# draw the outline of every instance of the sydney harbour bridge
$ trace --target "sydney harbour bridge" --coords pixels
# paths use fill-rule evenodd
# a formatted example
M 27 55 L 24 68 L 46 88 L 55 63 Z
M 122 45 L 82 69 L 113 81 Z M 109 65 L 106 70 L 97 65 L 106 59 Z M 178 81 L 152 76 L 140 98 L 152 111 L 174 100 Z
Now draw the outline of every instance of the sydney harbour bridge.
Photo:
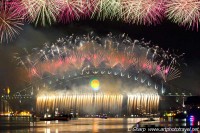
M 79 112 L 80 115 L 94 113 L 106 113 L 110 112 L 114 114 L 119 114 L 117 115 L 122 116 L 122 114 L 126 114 L 128 116 L 133 114 L 138 115 L 142 113 L 148 113 L 155 114 L 163 110 L 172 107 L 166 104 L 167 103 L 171 102 L 175 105 L 179 105 L 180 107 L 184 107 L 184 102 L 188 96 L 192 96 L 195 95 L 186 90 L 177 88 L 173 86 L 168 88 L 163 92 L 162 88 L 158 89 L 157 88 L 158 94 L 152 94 L 147 92 L 145 93 L 133 93 L 129 95 L 125 94 L 126 93 L 120 94 L 102 94 L 101 90 L 96 91 L 90 88 L 92 93 L 87 93 L 81 92 L 78 94 L 76 93 L 67 95 L 66 92 L 62 90 L 60 94 L 59 90 L 53 91 L 55 95 L 49 95 L 49 93 L 38 95 L 41 90 L 37 88 L 31 86 L 13 94 L 5 94 L 1 96 L 1 111 L 4 112 L 9 111 L 24 110 L 28 110 L 34 112 L 41 113 L 47 111 L 45 110 L 50 108 L 52 111 L 58 108 L 62 111 L 67 107 L 68 108 L 67 113 L 73 110 L 80 108 L 80 104 L 80 100 L 85 100 L 85 103 L 81 103 L 89 110 L 83 110 L 85 109 L 79 110 L 86 113 Z M 50 101 L 43 101 L 43 104 L 45 105 L 39 105 L 40 107 L 36 104 L 42 104 L 42 99 L 43 100 L 48 98 L 60 102 L 60 104 L 48 104 L 44 102 L 52 102 Z M 147 106 L 151 103 L 148 100 L 155 102 L 155 98 L 160 101 L 157 101 L 156 105 L 151 105 L 153 109 L 149 109 Z M 68 104 L 62 102 L 68 102 L 75 105 L 79 106 L 74 108 Z M 100 109 L 99 106 L 102 104 L 109 104 L 105 107 Z M 94 107 L 95 100 L 99 100 L 103 103 L 97 103 Z M 75 97 L 76 101 L 69 101 L 69 98 L 73 99 Z M 99 111 L 95 111 L 90 108 L 92 106 Z M 162 105 L 164 102 L 166 107 L 163 108 Z M 106 95 L 108 98 L 110 95 L 110 99 L 105 99 Z M 147 101 L 144 101 L 145 95 Z M 111 101 L 112 96 L 114 101 Z M 41 100 L 40 103 L 38 103 L 38 100 Z M 133 104 L 135 100 L 137 103 Z M 78 95 L 79 97 L 79 103 L 78 100 Z M 118 103 L 122 102 L 121 105 Z M 116 106 L 117 102 L 119 105 Z M 115 108 L 110 108 L 113 106 Z M 154 108 L 153 106 L 158 106 Z M 129 109 L 132 107 L 134 109 Z M 94 76 L 97 77 L 97 75 Z M 53 90 L 48 90 L 51 91 Z
M 108 113 L 121 116 L 125 114 L 130 115 L 137 114 L 156 114 L 162 109 L 163 102 L 167 103 L 168 99 L 173 100 L 181 105 L 182 105 L 185 98 L 193 95 L 188 90 L 175 87 L 169 82 L 181 76 L 181 72 L 179 69 L 181 63 L 179 62 L 184 54 L 177 55 L 169 50 L 165 50 L 142 40 L 132 40 L 125 34 L 114 36 L 110 33 L 105 37 L 100 37 L 89 33 L 88 35 L 78 36 L 73 35 L 58 39 L 56 43 L 49 44 L 45 43 L 43 48 L 34 48 L 31 52 L 25 51 L 25 54 L 18 54 L 14 57 L 19 63 L 21 68 L 26 70 L 28 75 L 31 77 L 31 83 L 23 89 L 13 94 L 8 93 L 1 96 L 1 110 L 6 111 L 5 106 L 10 105 L 13 111 L 21 109 L 31 110 L 37 113 L 43 113 L 47 110 L 53 111 L 57 108 L 61 111 L 68 113 L 73 109 L 81 115 L 92 114 Z

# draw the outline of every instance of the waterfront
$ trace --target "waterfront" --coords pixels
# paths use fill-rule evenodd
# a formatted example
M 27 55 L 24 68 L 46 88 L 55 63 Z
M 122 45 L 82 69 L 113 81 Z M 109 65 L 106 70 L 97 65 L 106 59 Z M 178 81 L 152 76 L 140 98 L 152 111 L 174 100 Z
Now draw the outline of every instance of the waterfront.
M 81 132 L 81 133 L 86 132 L 91 132 L 95 133 L 102 132 L 119 132 L 121 133 L 128 132 L 128 129 L 132 127 L 134 123 L 144 119 L 145 118 L 110 118 L 106 119 L 96 118 L 80 118 L 76 120 L 64 121 L 52 121 L 50 122 L 40 121 L 32 123 L 31 121 L 30 123 L 26 120 L 29 118 L 25 118 L 25 123 L 21 120 L 17 121 L 13 120 L 8 122 L 4 121 L 1 120 L 0 131 L 0 132 L 9 133 L 30 133 L 34 132 L 41 133 L 61 133 L 70 132 L 74 133 Z
M 65 121 L 43 121 L 31 122 L 32 120 L 28 117 L 24 117 L 12 118 L 6 117 L 2 118 L 1 116 L 0 127 L 0 132 L 7 133 L 64 133 L 68 132 L 75 133 L 86 133 L 84 132 L 99 133 L 103 132 L 110 133 L 114 132 L 121 133 L 130 132 L 130 128 L 136 123 L 143 120 L 148 119 L 146 118 L 110 118 L 106 119 L 96 118 L 80 118 L 75 120 Z M 170 123 L 163 125 L 165 127 L 175 127 L 173 126 L 179 127 L 184 126 L 185 122 L 183 122 L 178 124 Z M 192 133 L 198 133 L 196 132 L 189 132 Z M 158 119 L 159 118 L 155 119 L 158 120 Z

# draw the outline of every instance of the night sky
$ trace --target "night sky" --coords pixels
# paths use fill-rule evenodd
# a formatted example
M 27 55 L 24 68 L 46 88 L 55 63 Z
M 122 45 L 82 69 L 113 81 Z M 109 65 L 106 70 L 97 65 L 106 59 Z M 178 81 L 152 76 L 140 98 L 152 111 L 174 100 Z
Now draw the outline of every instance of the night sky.
M 110 32 L 117 33 L 125 33 L 129 35 L 132 39 L 140 39 L 144 38 L 146 42 L 151 41 L 153 45 L 157 45 L 165 49 L 169 49 L 168 48 L 176 50 L 178 54 L 186 53 L 184 62 L 188 65 L 181 67 L 182 77 L 174 80 L 168 83 L 174 87 L 179 88 L 185 90 L 191 90 L 191 92 L 195 94 L 200 95 L 200 54 L 200 33 L 196 31 L 188 30 L 183 27 L 179 27 L 178 25 L 171 22 L 165 21 L 159 25 L 153 26 L 145 26 L 128 24 L 120 22 L 112 21 L 106 21 L 86 20 L 84 21 L 74 22 L 70 24 L 62 25 L 56 25 L 44 27 L 36 27 L 30 24 L 24 24 L 24 29 L 18 37 L 11 43 L 5 44 L 0 44 L 0 86 L 1 94 L 3 89 L 9 86 L 11 89 L 11 93 L 18 91 L 26 87 L 29 81 L 25 72 L 18 68 L 17 63 L 13 58 L 14 54 L 21 51 L 25 48 L 29 50 L 36 47 L 41 47 L 46 42 L 56 42 L 57 39 L 73 33 L 78 34 L 86 34 L 93 30 L 97 35 L 105 35 Z

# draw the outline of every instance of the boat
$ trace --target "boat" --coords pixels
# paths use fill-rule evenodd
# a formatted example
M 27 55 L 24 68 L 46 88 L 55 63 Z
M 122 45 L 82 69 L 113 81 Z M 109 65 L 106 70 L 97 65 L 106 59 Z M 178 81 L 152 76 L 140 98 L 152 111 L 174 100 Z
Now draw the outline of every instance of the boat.
M 62 121 L 66 121 L 71 120 L 71 117 L 68 115 L 62 115 L 56 116 L 46 115 L 45 113 L 44 117 L 42 117 L 41 116 L 40 121 L 53 121 L 57 120 Z
M 160 121 L 156 120 L 152 118 L 148 118 L 148 119 L 137 122 L 133 127 L 138 127 L 136 128 L 145 127 L 160 127 Z
M 108 117 L 105 113 L 104 115 L 101 115 L 100 118 L 105 119 L 109 118 Z

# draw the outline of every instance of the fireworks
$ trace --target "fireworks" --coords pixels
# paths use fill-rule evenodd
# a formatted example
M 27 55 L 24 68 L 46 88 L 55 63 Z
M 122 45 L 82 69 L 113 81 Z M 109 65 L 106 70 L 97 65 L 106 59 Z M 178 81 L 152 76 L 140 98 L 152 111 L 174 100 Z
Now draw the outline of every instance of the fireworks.
M 96 113 L 108 113 L 106 112 L 115 113 L 113 114 L 121 113 L 122 109 L 122 105 L 123 95 L 117 94 L 109 95 L 111 94 L 95 94 L 97 95 L 89 94 L 81 94 L 77 95 L 69 94 L 61 94 L 63 95 L 53 93 L 55 94 L 46 96 L 44 94 L 37 97 L 37 111 L 40 112 L 46 110 L 47 106 L 46 107 L 46 102 L 49 106 L 48 107 L 50 107 L 50 110 L 54 110 L 55 107 L 60 107 L 62 110 L 67 112 L 68 110 L 76 108 L 79 114 L 80 115 L 84 115 L 85 113 L 89 114 Z
M 82 11 L 83 5 L 80 1 L 81 0 L 60 0 L 61 10 L 61 12 L 59 16 L 59 21 L 62 21 L 64 23 L 71 22 L 71 21 L 80 19 L 80 14 L 83 13 L 83 9 Z
M 58 17 L 58 21 L 60 21 L 64 23 L 67 23 L 75 20 L 79 20 L 80 18 L 89 17 L 91 15 L 96 4 L 96 1 L 90 0 L 59 0 L 59 2 L 58 2 L 60 6 L 59 6 L 61 10 L 59 15 Z
M 83 11 L 82 9 L 83 13 L 82 16 L 85 17 L 90 17 L 94 11 L 95 8 L 97 4 L 97 0 L 82 0 L 83 7 Z
M 35 25 L 38 25 L 40 22 L 42 26 L 45 26 L 47 24 L 52 24 L 52 22 L 56 22 L 57 15 L 59 14 L 60 9 L 58 1 L 52 0 L 22 0 L 21 2 L 22 6 L 20 7 L 24 7 L 25 11 L 27 11 L 30 21 L 35 23 Z
M 97 19 L 100 19 L 105 20 L 107 18 L 113 19 L 114 18 L 119 18 L 117 19 L 121 18 L 122 9 L 121 4 L 121 0 L 97 0 L 97 4 L 94 10 L 93 16 L 91 17 L 94 17 L 97 13 Z
M 200 1 L 198 0 L 169 0 L 166 5 L 167 9 L 166 11 L 168 18 L 173 20 L 174 22 L 184 26 L 195 28 L 196 27 L 198 31 L 198 27 L 200 20 Z
M 155 94 L 141 94 L 127 95 L 128 98 L 127 98 L 120 94 L 103 94 L 99 93 L 94 95 L 95 94 L 90 93 L 82 94 L 76 94 L 64 92 L 60 93 L 54 92 L 49 92 L 48 90 L 48 94 L 46 93 L 40 93 L 37 97 L 37 102 L 36 104 L 38 113 L 39 112 L 44 112 L 48 109 L 51 111 L 55 110 L 54 109 L 59 107 L 59 109 L 66 112 L 70 110 L 71 109 L 77 109 L 79 115 L 92 114 L 93 112 L 98 113 L 108 113 L 108 112 L 112 114 L 122 114 L 122 112 L 125 108 L 122 109 L 124 100 L 125 102 L 126 100 L 127 110 L 127 114 L 132 114 L 134 111 L 134 114 L 149 113 L 155 113 L 158 111 L 159 99 L 159 95 Z
M 138 109 L 140 109 L 140 111 L 144 113 L 149 112 L 156 112 L 158 111 L 159 99 L 159 95 L 153 94 L 142 94 L 144 95 L 140 94 L 141 95 L 137 94 L 133 94 L 135 95 L 128 95 L 127 108 L 128 112 L 138 112 Z
M 21 26 L 23 25 L 22 20 L 24 19 L 20 17 L 14 9 L 13 9 L 11 4 L 7 2 L 3 3 L 2 1 L 0 8 L 0 41 L 1 43 L 6 41 L 7 43 L 14 38 L 15 38 L 16 34 L 19 34 L 19 31 L 22 30 Z
M 22 0 L 13 0 L 15 1 L 11 1 L 10 0 L 9 5 L 11 5 L 15 13 L 16 12 L 22 19 L 23 17 L 23 21 L 25 21 L 30 22 L 31 20 L 31 16 L 29 16 L 28 9 L 30 11 L 34 9 L 28 7 L 31 5 L 27 6 L 25 6 L 22 2 L 24 1 Z
M 146 25 L 147 24 L 154 24 L 159 23 L 164 15 L 163 16 L 164 10 L 164 1 L 162 0 L 127 0 L 122 0 L 123 10 L 123 16 L 124 20 L 130 23 L 142 24 Z
M 161 22 L 165 16 L 169 19 L 180 25 L 182 25 L 192 29 L 196 28 L 198 31 L 198 26 L 200 22 L 200 4 L 199 0 L 171 0 L 167 1 L 163 0 L 16 0 L 12 0 L 8 2 L 4 2 L 1 7 L 1 42 L 5 37 L 7 41 L 14 37 L 13 32 L 18 33 L 19 28 L 22 24 L 21 21 L 25 20 L 28 22 L 32 22 L 36 25 L 40 25 L 44 26 L 48 24 L 50 25 L 55 22 L 67 23 L 87 17 L 92 19 L 95 18 L 102 20 L 109 19 L 113 19 L 123 21 L 134 24 L 138 24 L 147 25 L 157 24 Z M 14 31 L 10 28 L 6 27 L 8 23 L 8 18 L 10 23 L 17 22 L 14 24 L 15 29 Z M 6 21 L 2 20 L 6 19 Z M 18 21 L 20 18 L 20 22 Z M 7 24 L 5 23 L 7 20 Z
M 30 53 L 24 57 L 15 57 L 19 62 L 19 64 L 23 65 L 30 74 L 32 78 L 35 77 L 42 81 L 46 84 L 53 85 L 53 84 L 58 88 L 63 88 L 69 81 L 71 82 L 74 80 L 80 79 L 92 76 L 108 75 L 117 76 L 139 82 L 141 84 L 145 84 L 149 86 L 153 85 L 158 90 L 158 85 L 153 84 L 153 82 L 158 80 L 162 82 L 166 82 L 180 77 L 181 73 L 178 67 L 178 63 L 182 56 L 182 55 L 179 56 L 169 51 L 165 51 L 157 46 L 152 45 L 143 41 L 135 40 L 133 41 L 127 36 L 125 34 L 117 36 L 113 36 L 112 34 L 108 34 L 106 38 L 101 38 L 92 34 L 80 36 L 71 35 L 64 38 L 59 38 L 56 43 L 50 44 L 44 44 L 44 48 L 40 49 L 34 50 L 36 52 Z

